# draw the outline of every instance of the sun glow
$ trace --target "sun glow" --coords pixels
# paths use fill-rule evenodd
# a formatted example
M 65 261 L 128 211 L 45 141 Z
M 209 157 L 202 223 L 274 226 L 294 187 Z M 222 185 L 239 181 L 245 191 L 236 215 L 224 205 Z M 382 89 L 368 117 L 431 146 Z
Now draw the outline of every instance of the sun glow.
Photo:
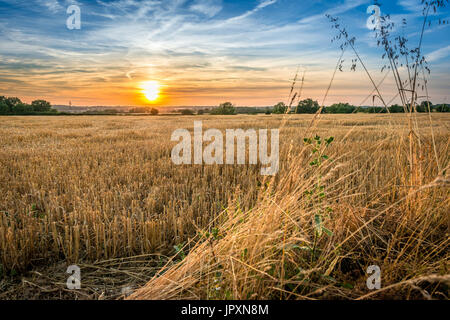
M 148 101 L 152 102 L 155 101 L 159 98 L 160 94 L 160 89 L 161 85 L 156 81 L 149 81 L 141 84 L 142 91 Z

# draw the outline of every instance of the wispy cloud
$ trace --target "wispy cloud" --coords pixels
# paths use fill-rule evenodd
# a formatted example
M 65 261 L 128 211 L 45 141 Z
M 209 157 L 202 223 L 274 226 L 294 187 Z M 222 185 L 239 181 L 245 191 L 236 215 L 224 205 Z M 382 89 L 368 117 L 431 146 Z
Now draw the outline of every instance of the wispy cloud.
M 222 1 L 220 0 L 195 0 L 193 4 L 190 6 L 190 10 L 204 14 L 209 17 L 212 17 L 219 13 L 222 9 Z
M 256 7 L 248 11 L 243 14 L 232 18 L 227 21 L 236 21 L 244 19 L 267 7 L 276 3 L 278 1 L 276 0 L 262 0 Z
M 426 58 L 428 62 L 433 62 L 446 58 L 450 55 L 450 45 L 445 47 L 444 47 L 427 54 Z
M 420 12 L 421 13 L 423 9 L 423 5 L 422 5 L 420 0 L 399 0 L 398 3 L 404 10 L 416 13 Z
M 38 0 L 38 3 L 47 8 L 52 12 L 55 13 L 63 9 L 62 8 L 62 7 L 57 0 Z
M 362 4 L 366 4 L 369 3 L 369 0 L 345 0 L 344 2 L 328 9 L 319 14 L 314 15 L 304 18 L 303 18 L 298 22 L 303 23 L 312 23 L 318 21 L 316 20 L 324 19 L 326 14 L 332 15 L 333 16 L 342 14 L 347 12 L 362 5 Z

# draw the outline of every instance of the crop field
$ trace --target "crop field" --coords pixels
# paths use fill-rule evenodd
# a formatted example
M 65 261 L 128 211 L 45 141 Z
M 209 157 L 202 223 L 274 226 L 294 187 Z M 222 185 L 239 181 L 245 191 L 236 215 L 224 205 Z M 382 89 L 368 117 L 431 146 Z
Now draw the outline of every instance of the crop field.
M 446 114 L 378 115 L 321 115 L 313 121 L 313 115 L 157 116 L 0 117 L 0 298 L 52 298 L 107 299 L 127 297 L 133 299 L 347 299 L 362 298 L 373 299 L 399 297 L 409 299 L 437 298 L 448 299 L 450 206 L 448 171 L 449 160 L 450 116 Z M 260 165 L 174 165 L 171 160 L 172 132 L 180 127 L 193 131 L 194 121 L 201 120 L 205 128 L 230 129 L 263 129 L 280 128 L 280 170 L 275 177 L 260 175 Z M 65 288 L 66 269 L 71 264 L 79 265 L 82 273 L 82 289 L 70 292 Z M 372 265 L 380 266 L 383 289 L 371 291 L 366 288 L 367 268 Z M 409 121 L 415 125 L 414 135 L 409 131 Z

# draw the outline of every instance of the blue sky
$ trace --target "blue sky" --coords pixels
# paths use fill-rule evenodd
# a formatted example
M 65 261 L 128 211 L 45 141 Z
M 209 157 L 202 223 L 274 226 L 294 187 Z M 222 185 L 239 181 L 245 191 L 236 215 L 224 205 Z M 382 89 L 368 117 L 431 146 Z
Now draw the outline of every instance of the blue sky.
M 356 47 L 377 82 L 381 80 L 382 52 L 377 46 L 373 31 L 367 28 L 368 8 L 374 1 L 354 0 L 329 1 L 319 0 L 142 0 L 79 1 L 61 0 L 0 0 L 0 95 L 17 96 L 27 101 L 42 97 L 56 104 L 95 105 L 144 105 L 149 103 L 142 92 L 142 84 L 154 80 L 161 85 L 160 105 L 213 105 L 229 100 L 239 105 L 268 105 L 287 100 L 292 79 L 297 69 L 306 74 L 302 95 L 321 101 L 340 53 L 338 45 L 330 41 L 335 33 L 324 15 L 328 13 L 340 17 L 350 33 L 357 38 Z M 432 72 L 429 84 L 432 101 L 449 103 L 450 45 L 449 26 L 435 23 L 440 19 L 449 19 L 449 9 L 445 8 L 432 16 L 433 23 L 425 35 L 423 50 L 429 62 Z M 343 101 L 359 104 L 372 92 L 371 84 L 359 65 L 355 73 L 350 71 L 350 62 L 354 57 L 348 51 L 344 57 L 344 72 L 338 72 L 326 104 Z M 417 43 L 422 19 L 420 0 L 380 1 L 382 14 L 389 13 L 398 26 L 394 31 L 409 36 L 411 46 Z M 66 27 L 67 9 L 73 3 L 81 8 L 81 30 L 70 30 Z M 388 76 L 380 88 L 388 101 L 395 95 L 392 76 Z M 407 28 L 399 28 L 403 18 L 408 20 Z

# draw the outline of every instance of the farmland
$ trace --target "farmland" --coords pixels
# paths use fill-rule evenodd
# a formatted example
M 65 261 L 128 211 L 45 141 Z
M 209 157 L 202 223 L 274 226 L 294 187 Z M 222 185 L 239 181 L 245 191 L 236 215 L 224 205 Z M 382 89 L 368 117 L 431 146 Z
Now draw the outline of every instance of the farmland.
M 450 211 L 448 182 L 450 115 L 444 114 L 412 114 L 415 134 L 412 138 L 407 115 L 350 114 L 346 115 L 322 115 L 312 123 L 314 115 L 165 116 L 146 117 L 122 116 L 0 117 L 0 260 L 1 266 L 0 297 L 52 298 L 56 295 L 90 299 L 123 297 L 122 287 L 141 288 L 130 297 L 141 299 L 205 298 L 210 299 L 275 299 L 372 298 L 424 298 L 427 294 L 439 298 L 448 296 L 449 222 L 448 215 Z M 265 129 L 280 128 L 280 171 L 274 178 L 261 176 L 259 165 L 174 165 L 171 160 L 171 150 L 175 144 L 170 138 L 173 131 L 180 128 L 192 129 L 194 121 L 202 120 L 204 128 L 229 129 Z M 65 290 L 66 268 L 71 264 L 78 264 L 85 271 L 83 288 L 78 293 Z M 383 273 L 383 286 L 388 288 L 372 295 L 366 288 L 366 270 L 369 265 L 379 265 Z M 320 145 L 318 153 L 326 155 L 320 165 L 310 165 L 314 155 L 304 138 L 335 138 L 328 146 Z M 317 215 L 325 232 L 317 230 Z

